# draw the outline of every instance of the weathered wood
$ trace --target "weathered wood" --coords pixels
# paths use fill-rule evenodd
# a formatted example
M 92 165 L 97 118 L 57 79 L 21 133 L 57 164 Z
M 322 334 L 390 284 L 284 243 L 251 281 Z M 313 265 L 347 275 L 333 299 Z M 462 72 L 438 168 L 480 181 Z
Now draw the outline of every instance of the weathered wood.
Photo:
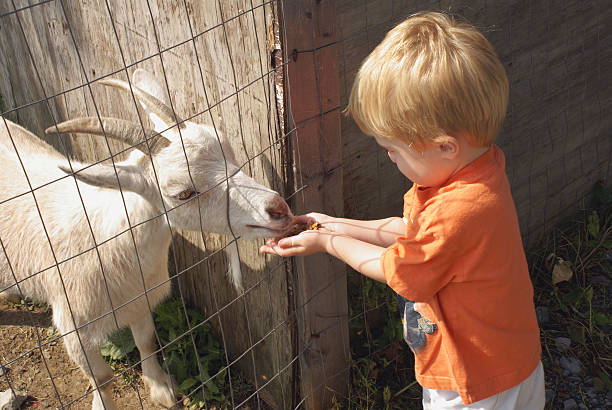
M 340 216 L 343 212 L 342 183 L 342 143 L 340 133 L 340 122 L 338 72 L 338 59 L 335 6 L 334 2 L 289 1 L 284 4 L 284 17 L 286 53 L 292 58 L 288 65 L 289 81 L 288 90 L 293 119 L 288 125 L 294 145 L 296 164 L 296 189 L 303 189 L 295 198 L 296 212 L 321 211 Z M 296 285 L 296 308 L 299 330 L 301 397 L 309 409 L 329 409 L 335 394 L 340 399 L 347 390 L 350 359 L 347 313 L 346 268 L 343 264 L 326 255 L 314 255 L 307 258 L 299 258 Z
M 464 18 L 478 27 L 491 42 L 505 67 L 510 81 L 510 100 L 506 120 L 497 141 L 506 154 L 508 176 L 515 196 L 522 233 L 526 244 L 532 244 L 548 229 L 577 210 L 598 179 L 606 180 L 608 185 L 612 179 L 610 131 L 612 127 L 612 116 L 608 115 L 612 102 L 610 98 L 611 72 L 608 68 L 612 52 L 612 38 L 609 27 L 603 23 L 612 19 L 612 9 L 600 1 L 570 1 L 559 4 L 546 1 L 463 1 L 369 0 L 360 2 L 338 0 L 338 17 L 341 102 L 346 105 L 355 74 L 362 61 L 392 27 L 411 14 L 423 10 L 446 11 Z M 343 118 L 345 215 L 356 218 L 377 218 L 402 213 L 402 193 L 410 186 L 383 154 L 371 138 L 363 135 L 350 118 Z
M 173 2 L 158 0 L 139 1 L 101 0 L 34 2 L 15 0 L 17 8 L 39 3 L 14 14 L 11 1 L 0 1 L 0 14 L 10 13 L 0 18 L 0 91 L 4 104 L 2 111 L 13 110 L 8 115 L 61 150 L 64 146 L 57 137 L 43 137 L 43 130 L 57 121 L 97 113 L 137 121 L 137 107 L 127 94 L 94 83 L 107 74 L 123 80 L 137 68 L 148 69 L 167 86 L 173 107 L 181 117 L 214 125 L 229 138 L 245 171 L 265 185 L 282 191 L 280 152 L 275 142 L 279 137 L 273 78 L 271 74 L 268 34 L 274 16 L 271 1 L 234 0 Z M 176 292 L 180 292 L 187 302 L 203 309 L 222 336 L 232 373 L 239 367 L 259 390 L 259 395 L 275 408 L 287 408 L 291 398 L 291 346 L 287 320 L 287 286 L 285 268 L 257 253 L 262 241 L 237 240 L 242 260 L 245 293 L 238 295 L 225 276 L 228 269 L 224 248 L 232 238 L 195 232 L 175 232 L 171 252 L 171 274 L 178 275 Z M 65 140 L 68 155 L 88 161 L 105 159 L 109 153 L 102 138 L 85 137 Z M 122 145 L 111 141 L 112 151 L 118 151 Z

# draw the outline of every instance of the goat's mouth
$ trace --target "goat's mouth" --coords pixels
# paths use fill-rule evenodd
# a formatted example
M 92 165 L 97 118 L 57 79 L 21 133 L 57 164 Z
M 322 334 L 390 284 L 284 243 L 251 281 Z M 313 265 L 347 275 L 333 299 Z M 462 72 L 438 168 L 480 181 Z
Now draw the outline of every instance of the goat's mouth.
M 251 224 L 247 224 L 246 227 L 251 229 L 258 230 L 263 230 L 276 234 L 281 234 L 285 232 L 290 228 L 290 224 L 284 226 L 279 228 L 273 228 L 265 226 Z

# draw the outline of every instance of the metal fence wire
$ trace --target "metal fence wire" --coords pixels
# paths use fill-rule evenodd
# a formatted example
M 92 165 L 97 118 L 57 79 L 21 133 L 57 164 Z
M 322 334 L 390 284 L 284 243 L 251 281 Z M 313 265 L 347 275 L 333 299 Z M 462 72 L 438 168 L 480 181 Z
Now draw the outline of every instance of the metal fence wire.
M 596 180 L 609 181 L 612 156 L 609 83 L 610 35 L 604 24 L 612 12 L 599 1 L 530 2 L 365 0 L 361 1 L 163 0 L 11 0 L 0 3 L 0 153 L 3 157 L 0 199 L 0 297 L 6 298 L 0 308 L 0 391 L 23 400 L 23 408 L 88 408 L 97 406 L 149 409 L 159 405 L 192 408 L 356 408 L 350 400 L 351 380 L 363 373 L 360 360 L 382 352 L 394 360 L 397 337 L 388 326 L 396 317 L 393 296 L 325 255 L 285 260 L 260 254 L 258 249 L 279 226 L 290 219 L 284 200 L 295 214 L 313 210 L 362 220 L 401 214 L 403 193 L 410 187 L 378 147 L 342 114 L 358 65 L 393 26 L 412 13 L 424 10 L 450 11 L 478 26 L 492 43 L 507 70 L 511 92 L 508 116 L 497 142 L 506 153 L 508 172 L 526 245 L 534 241 L 558 221 L 582 205 Z M 89 120 L 65 125 L 61 123 L 85 117 Z

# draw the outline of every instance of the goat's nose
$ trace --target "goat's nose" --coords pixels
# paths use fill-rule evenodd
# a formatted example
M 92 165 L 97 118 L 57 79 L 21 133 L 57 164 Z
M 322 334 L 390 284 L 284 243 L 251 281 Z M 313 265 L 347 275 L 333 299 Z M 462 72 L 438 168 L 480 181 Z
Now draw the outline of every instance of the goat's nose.
M 278 220 L 288 216 L 290 214 L 290 210 L 288 206 L 284 200 L 280 196 L 276 195 L 267 205 L 268 205 L 265 210 L 268 214 L 273 220 Z

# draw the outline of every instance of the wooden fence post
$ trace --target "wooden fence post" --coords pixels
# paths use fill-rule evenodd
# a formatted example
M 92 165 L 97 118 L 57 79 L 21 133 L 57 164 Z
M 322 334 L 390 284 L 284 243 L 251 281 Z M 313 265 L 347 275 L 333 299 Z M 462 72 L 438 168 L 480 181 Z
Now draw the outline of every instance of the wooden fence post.
M 335 9 L 335 1 L 296 0 L 285 3 L 281 16 L 284 29 L 286 53 L 288 57 L 287 108 L 288 115 L 287 128 L 293 143 L 296 168 L 296 189 L 303 189 L 296 194 L 294 206 L 296 213 L 320 211 L 340 217 L 343 212 L 342 177 L 342 155 L 338 61 Z M 350 364 L 350 351 L 348 333 L 348 315 L 345 265 L 326 255 L 315 255 L 297 259 L 296 293 L 296 309 L 298 321 L 300 365 L 300 396 L 308 409 L 328 409 L 335 396 L 343 397 L 347 389 Z

